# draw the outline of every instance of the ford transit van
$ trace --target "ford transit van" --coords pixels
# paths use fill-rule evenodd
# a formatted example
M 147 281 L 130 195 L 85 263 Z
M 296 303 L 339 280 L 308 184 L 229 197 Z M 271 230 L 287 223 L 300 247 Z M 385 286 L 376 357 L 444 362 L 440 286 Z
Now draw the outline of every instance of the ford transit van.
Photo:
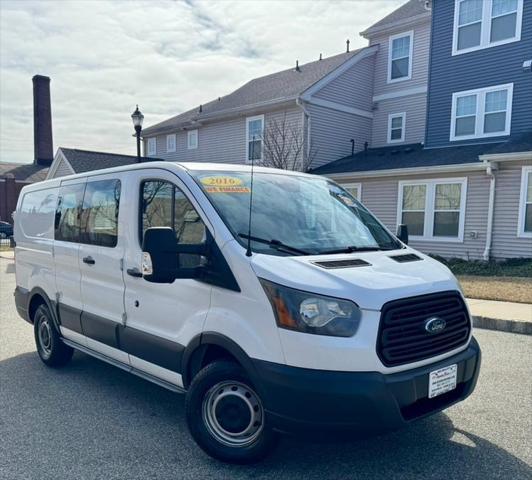
M 186 419 L 193 438 L 209 455 L 228 462 L 253 462 L 265 456 L 274 445 L 278 434 L 327 430 L 360 432 L 396 429 L 465 399 L 474 390 L 480 366 L 480 349 L 472 334 L 471 318 L 457 281 L 445 266 L 406 245 L 384 227 L 361 203 L 334 182 L 322 177 L 294 172 L 235 165 L 152 162 L 53 179 L 22 188 L 15 217 L 16 304 L 19 314 L 33 325 L 38 356 L 50 367 L 66 366 L 76 349 L 186 396 Z

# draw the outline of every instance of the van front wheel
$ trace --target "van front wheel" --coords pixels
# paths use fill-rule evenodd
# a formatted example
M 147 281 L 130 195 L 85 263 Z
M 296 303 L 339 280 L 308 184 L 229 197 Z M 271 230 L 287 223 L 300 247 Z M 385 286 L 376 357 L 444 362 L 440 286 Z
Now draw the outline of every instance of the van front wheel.
M 276 435 L 265 422 L 265 414 L 261 399 L 255 391 L 242 368 L 234 362 L 218 361 L 207 366 L 199 372 L 192 382 L 186 398 L 186 416 L 189 429 L 196 442 L 207 454 L 222 461 L 234 463 L 249 463 L 258 461 L 268 454 L 276 444 Z
M 59 334 L 53 323 L 50 311 L 46 305 L 40 305 L 37 309 L 33 318 L 34 324 L 34 332 L 37 351 L 42 361 L 47 365 L 53 367 L 60 367 L 66 364 L 71 360 L 73 353 L 73 349 L 62 342 Z

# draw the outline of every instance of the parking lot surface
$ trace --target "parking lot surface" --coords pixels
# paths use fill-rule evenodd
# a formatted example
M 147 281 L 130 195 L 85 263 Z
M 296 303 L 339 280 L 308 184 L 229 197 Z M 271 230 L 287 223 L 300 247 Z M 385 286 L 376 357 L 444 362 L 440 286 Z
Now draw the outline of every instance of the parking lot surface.
M 480 330 L 474 332 L 483 350 L 483 363 L 477 389 L 469 399 L 433 417 L 420 421 L 405 429 L 385 435 L 354 439 L 282 439 L 274 454 L 261 463 L 253 466 L 226 465 L 211 459 L 196 447 L 187 430 L 184 415 L 184 398 L 81 353 L 76 353 L 68 366 L 58 370 L 47 368 L 40 361 L 35 351 L 32 327 L 17 316 L 13 300 L 15 278 L 13 261 L 0 258 L 0 479 L 286 479 L 478 479 L 531 480 L 532 473 L 532 336 Z

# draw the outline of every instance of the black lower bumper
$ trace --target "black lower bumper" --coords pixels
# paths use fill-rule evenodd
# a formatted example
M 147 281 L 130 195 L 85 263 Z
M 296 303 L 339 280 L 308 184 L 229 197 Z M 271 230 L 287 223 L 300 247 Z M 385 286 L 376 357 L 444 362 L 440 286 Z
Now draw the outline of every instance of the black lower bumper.
M 481 361 L 481 352 L 478 344 L 473 337 L 468 347 L 463 351 L 442 361 L 408 371 L 391 374 L 383 374 L 376 372 L 344 372 L 324 371 L 292 367 L 261 361 L 254 361 L 257 377 L 256 386 L 263 399 L 269 424 L 279 431 L 294 433 L 311 430 L 336 430 L 383 431 L 399 428 L 414 420 L 437 412 L 469 396 L 475 388 Z M 457 386 L 454 390 L 431 399 L 428 398 L 429 372 L 453 364 L 457 364 Z

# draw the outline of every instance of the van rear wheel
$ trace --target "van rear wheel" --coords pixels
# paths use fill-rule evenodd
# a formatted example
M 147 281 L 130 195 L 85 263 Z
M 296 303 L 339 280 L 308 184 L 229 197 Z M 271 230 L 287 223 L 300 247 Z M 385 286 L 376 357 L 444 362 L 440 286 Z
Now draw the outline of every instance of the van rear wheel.
M 207 454 L 222 461 L 234 463 L 249 463 L 259 461 L 272 450 L 276 442 L 276 435 L 268 426 L 265 420 L 265 414 L 261 399 L 252 386 L 243 369 L 236 363 L 225 361 L 217 361 L 207 366 L 196 375 L 187 393 L 186 404 L 186 416 L 189 429 L 196 442 Z
M 73 353 L 73 349 L 62 342 L 59 334 L 54 325 L 51 314 L 47 306 L 43 304 L 38 307 L 33 318 L 34 324 L 34 332 L 37 351 L 41 360 L 47 365 L 53 367 L 60 367 L 66 364 L 71 360 Z

